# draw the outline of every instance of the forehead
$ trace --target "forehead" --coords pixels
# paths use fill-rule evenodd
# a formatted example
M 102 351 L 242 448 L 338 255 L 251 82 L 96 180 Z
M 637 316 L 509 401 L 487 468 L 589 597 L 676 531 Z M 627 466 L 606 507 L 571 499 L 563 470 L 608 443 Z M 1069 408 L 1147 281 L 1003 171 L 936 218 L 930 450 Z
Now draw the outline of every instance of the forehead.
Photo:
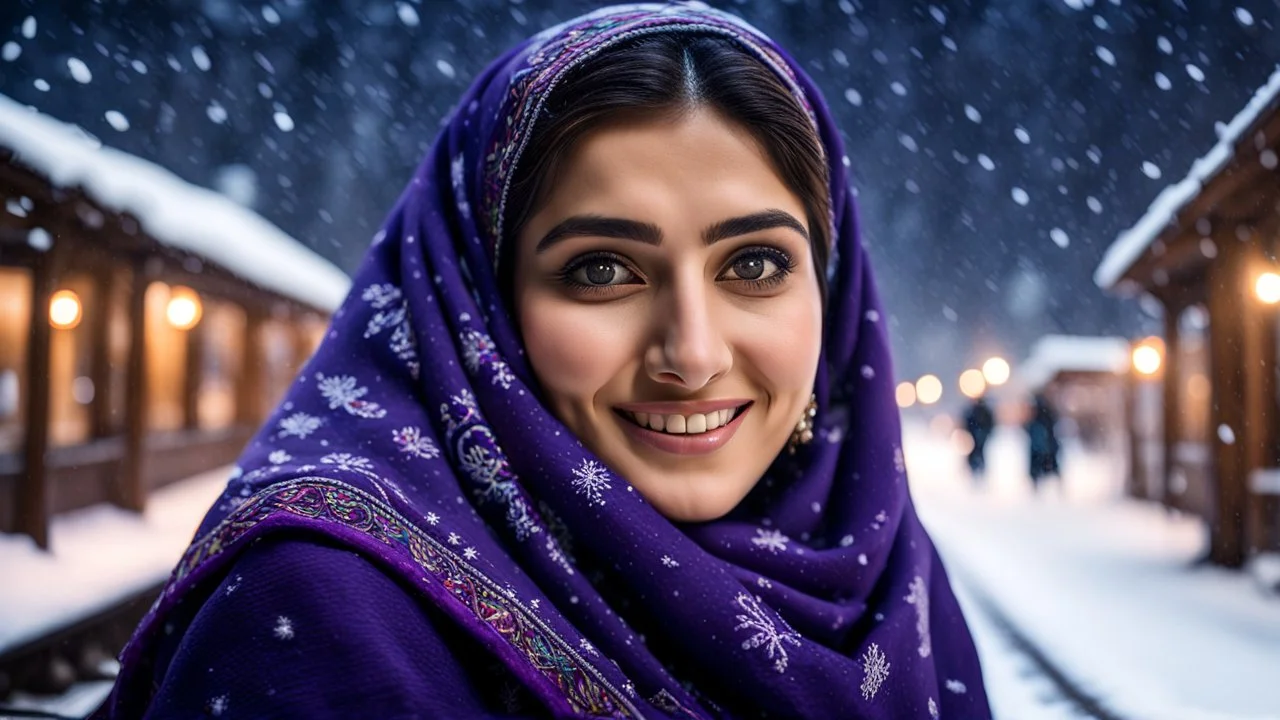
M 673 115 L 619 120 L 602 126 L 585 135 L 561 160 L 543 215 L 634 212 L 674 218 L 673 208 L 683 208 L 687 214 L 706 215 L 695 210 L 720 212 L 756 211 L 762 203 L 801 213 L 801 203 L 785 185 L 760 143 L 744 128 L 705 108 Z M 648 217 L 660 223 L 664 217 Z

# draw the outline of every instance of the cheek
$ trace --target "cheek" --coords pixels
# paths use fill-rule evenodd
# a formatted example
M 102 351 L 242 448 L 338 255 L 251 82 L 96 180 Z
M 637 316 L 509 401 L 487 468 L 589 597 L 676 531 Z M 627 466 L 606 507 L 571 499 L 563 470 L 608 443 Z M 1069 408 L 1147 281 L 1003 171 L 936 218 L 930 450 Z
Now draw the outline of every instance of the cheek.
M 625 320 L 596 306 L 568 302 L 536 293 L 531 293 L 521 299 L 519 310 L 520 324 L 529 361 L 548 398 L 564 419 L 591 402 L 596 393 L 624 372 L 633 345 L 631 328 Z
M 750 366 L 742 369 L 766 384 L 769 389 L 781 395 L 803 393 L 806 399 L 811 390 L 821 349 L 822 333 L 822 317 L 820 300 L 815 292 L 814 298 L 799 297 L 778 301 L 768 314 L 749 323 L 743 322 L 735 344 L 739 351 L 739 361 Z

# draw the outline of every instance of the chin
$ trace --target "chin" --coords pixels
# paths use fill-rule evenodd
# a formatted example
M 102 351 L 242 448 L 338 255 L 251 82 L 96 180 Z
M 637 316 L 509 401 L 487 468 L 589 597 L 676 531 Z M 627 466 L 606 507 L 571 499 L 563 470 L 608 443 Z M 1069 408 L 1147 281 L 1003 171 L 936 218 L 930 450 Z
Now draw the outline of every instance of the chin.
M 671 492 L 669 486 L 674 481 L 669 476 L 654 478 L 656 485 L 666 486 L 666 492 L 652 492 L 646 489 L 654 487 L 646 482 L 632 483 L 639 493 L 665 517 L 673 522 L 690 523 L 710 522 L 721 518 L 730 513 L 748 494 L 755 483 L 750 483 L 747 487 L 735 489 L 723 488 L 721 492 Z M 686 481 L 692 485 L 700 484 L 699 479 L 690 479 Z

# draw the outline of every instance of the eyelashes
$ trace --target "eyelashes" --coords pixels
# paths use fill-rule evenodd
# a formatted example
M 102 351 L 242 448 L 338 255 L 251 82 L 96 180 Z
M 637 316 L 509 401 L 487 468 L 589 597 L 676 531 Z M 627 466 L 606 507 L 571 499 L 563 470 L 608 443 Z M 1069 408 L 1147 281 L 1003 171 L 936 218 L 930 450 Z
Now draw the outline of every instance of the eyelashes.
M 562 285 L 577 293 L 590 294 L 610 293 L 624 285 L 645 285 L 641 275 L 625 257 L 611 252 L 600 251 L 577 256 L 556 273 L 555 278 Z M 796 263 L 791 254 L 779 248 L 770 246 L 753 246 L 741 250 L 731 257 L 716 278 L 718 282 L 729 283 L 748 292 L 772 289 L 782 284 L 796 268 Z

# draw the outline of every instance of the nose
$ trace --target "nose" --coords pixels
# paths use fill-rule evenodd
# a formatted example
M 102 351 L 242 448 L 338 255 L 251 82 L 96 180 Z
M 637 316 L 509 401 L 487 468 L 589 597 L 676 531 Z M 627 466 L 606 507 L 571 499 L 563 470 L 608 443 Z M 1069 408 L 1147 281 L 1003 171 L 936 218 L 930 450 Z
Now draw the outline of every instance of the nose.
M 646 351 L 645 366 L 649 376 L 659 383 L 679 386 L 686 390 L 697 391 L 726 374 L 732 366 L 733 357 L 722 320 L 718 320 L 712 306 L 714 289 L 703 287 L 705 281 L 699 278 L 695 281 L 678 284 L 670 289 L 665 302 L 655 304 L 654 337 Z

